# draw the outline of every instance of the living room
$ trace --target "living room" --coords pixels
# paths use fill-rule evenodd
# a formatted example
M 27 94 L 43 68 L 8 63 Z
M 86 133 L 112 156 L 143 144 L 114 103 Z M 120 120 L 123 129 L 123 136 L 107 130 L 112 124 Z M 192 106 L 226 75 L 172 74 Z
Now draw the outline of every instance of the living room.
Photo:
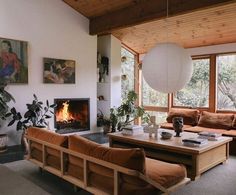
M 165 33 L 159 37 L 154 34 L 151 41 L 145 38 L 145 34 L 151 37 L 152 30 L 156 31 L 158 27 L 145 31 L 146 26 L 142 27 L 144 16 L 135 21 L 126 20 L 134 24 L 122 24 L 122 19 L 117 18 L 117 23 L 99 20 L 99 5 L 105 10 L 102 14 L 110 16 L 118 10 L 126 7 L 138 9 L 139 2 L 148 10 L 151 6 L 144 6 L 145 2 L 133 1 L 125 1 L 119 5 L 116 1 L 97 1 L 90 5 L 87 1 L 81 2 L 77 1 L 41 0 L 34 1 L 24 0 L 0 1 L 0 19 L 2 26 L 0 30 L 0 41 L 8 40 L 13 46 L 19 44 L 25 46 L 11 49 L 16 53 L 22 50 L 24 54 L 22 58 L 28 62 L 21 61 L 20 66 L 27 68 L 27 76 L 18 82 L 14 79 L 6 87 L 6 91 L 13 95 L 15 102 L 10 101 L 9 108 L 13 107 L 23 116 L 27 109 L 26 104 L 30 104 L 34 99 L 34 93 L 39 100 L 46 104 L 53 105 L 57 100 L 59 105 L 61 99 L 87 101 L 88 116 L 87 125 L 82 131 L 67 134 L 72 136 L 75 134 L 86 135 L 103 131 L 102 127 L 97 127 L 97 115 L 102 111 L 103 116 L 109 116 L 111 108 L 120 106 L 123 92 L 120 84 L 131 80 L 127 73 L 122 73 L 121 61 L 125 62 L 128 57 L 123 55 L 122 50 L 128 51 L 132 57 L 135 65 L 133 72 L 133 87 L 138 94 L 140 106 L 144 105 L 145 111 L 156 116 L 157 123 L 164 122 L 170 109 L 175 107 L 182 109 L 188 107 L 202 111 L 219 112 L 217 101 L 216 82 L 216 75 L 212 68 L 217 55 L 230 55 L 235 56 L 236 45 L 235 24 L 234 19 L 235 13 L 230 11 L 236 7 L 235 2 L 227 1 L 200 1 L 197 5 L 185 5 L 183 10 L 181 6 L 185 1 L 179 4 L 179 13 L 169 5 L 169 10 L 166 10 L 166 0 L 161 3 L 163 12 L 158 16 L 151 15 L 148 22 L 155 20 L 161 27 L 157 33 Z M 173 41 L 180 41 L 195 61 L 209 59 L 208 64 L 211 68 L 210 74 L 215 76 L 215 80 L 211 78 L 208 97 L 203 107 L 193 104 L 181 105 L 174 102 L 171 96 L 146 88 L 148 94 L 153 93 L 152 97 L 148 95 L 144 96 L 139 85 L 142 79 L 139 72 L 140 63 L 135 63 L 145 58 L 145 53 L 162 39 L 167 41 L 168 36 Z M 21 194 L 26 190 L 24 194 L 30 194 L 27 188 L 37 194 L 86 194 L 96 192 L 87 187 L 88 191 L 82 189 L 76 192 L 73 191 L 73 184 L 78 187 L 83 188 L 81 183 L 74 183 L 66 177 L 58 176 L 55 170 L 52 175 L 48 173 L 40 174 L 37 169 L 41 164 L 34 165 L 26 160 L 18 159 L 17 153 L 21 144 L 22 131 L 17 131 L 16 122 L 9 127 L 10 118 L 1 122 L 1 132 L 8 135 L 8 151 L 0 153 L 0 160 L 7 158 L 14 158 L 13 162 L 8 161 L 5 165 L 10 168 L 10 172 L 1 172 L 9 176 L 5 182 L 2 176 L 1 182 L 3 186 L 0 190 L 0 194 Z M 229 157 L 226 153 L 219 162 L 210 162 L 214 164 L 221 164 L 214 167 L 206 168 L 196 180 L 189 181 L 172 194 L 233 194 L 235 190 L 234 185 L 235 181 L 233 168 L 236 163 L 235 157 L 231 155 L 232 147 L 228 142 L 221 147 L 229 147 Z M 190 16 L 196 12 L 206 14 L 198 18 L 205 18 L 199 27 L 198 31 L 188 31 L 187 27 L 183 31 L 184 35 L 174 30 L 173 22 L 175 17 L 182 17 L 179 28 L 184 28 L 181 23 L 188 25 L 191 21 L 184 22 L 185 14 L 193 18 L 197 15 Z M 69 73 L 71 80 L 64 80 L 50 81 L 47 66 L 58 61 L 65 63 L 71 63 Z M 98 73 L 98 51 L 101 55 L 102 59 L 109 68 L 109 74 L 101 79 Z M 47 128 L 53 131 L 58 129 L 53 116 L 47 119 Z M 11 182 L 12 171 L 17 172 L 17 177 L 13 179 L 12 183 L 22 180 L 19 185 L 25 186 L 26 189 L 17 189 L 18 184 L 12 187 Z M 221 112 L 235 113 L 235 108 Z M 169 12 L 170 21 L 163 20 Z M 211 18 L 214 12 L 219 18 Z M 13 191 L 1 191 L 7 187 Z M 169 22 L 169 30 L 164 26 Z M 149 2 L 156 6 L 155 0 Z M 140 34 L 136 31 L 141 27 Z M 80 13 L 76 9 L 85 11 Z M 177 32 L 175 36 L 170 32 Z M 231 131 L 231 126 L 226 128 Z M 71 151 L 61 150 L 66 153 Z M 97 194 L 103 194 L 100 190 Z M 106 63 L 107 57 L 110 62 Z M 90 26 L 95 23 L 94 28 Z M 217 155 L 210 153 L 213 157 Z M 91 159 L 81 156 L 87 160 Z M 60 70 L 64 69 L 63 64 Z M 222 12 L 221 7 L 225 7 Z M 85 12 L 90 10 L 90 14 Z M 212 14 L 207 15 L 207 11 Z M 14 157 L 10 156 L 14 152 Z M 116 167 L 120 171 L 125 171 Z M 98 21 L 97 25 L 95 17 Z

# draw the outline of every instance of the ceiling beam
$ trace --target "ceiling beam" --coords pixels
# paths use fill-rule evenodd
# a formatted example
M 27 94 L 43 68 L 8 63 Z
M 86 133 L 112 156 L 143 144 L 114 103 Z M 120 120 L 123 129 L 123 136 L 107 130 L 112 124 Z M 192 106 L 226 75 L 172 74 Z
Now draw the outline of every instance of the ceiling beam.
M 166 18 L 167 14 L 167 0 L 139 0 L 135 5 L 100 16 L 90 19 L 90 34 L 92 35 L 99 34 L 97 35 L 109 33 L 114 30 L 118 29 L 132 26 L 143 23 L 148 22 L 155 20 Z M 228 3 L 235 2 L 235 0 L 193 0 L 195 1 L 187 0 L 169 0 L 168 13 L 169 17 L 170 17 L 202 9 L 204 9 L 217 6 Z

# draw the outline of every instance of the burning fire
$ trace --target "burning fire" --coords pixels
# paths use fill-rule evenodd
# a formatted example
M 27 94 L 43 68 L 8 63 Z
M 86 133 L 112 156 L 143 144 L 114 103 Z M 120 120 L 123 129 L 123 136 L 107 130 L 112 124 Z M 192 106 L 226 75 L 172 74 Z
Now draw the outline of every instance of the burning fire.
M 68 122 L 75 119 L 71 113 L 70 114 L 68 107 L 69 109 L 69 105 L 68 101 L 65 102 L 61 105 L 63 105 L 62 109 L 60 109 L 57 113 L 57 121 L 64 122 Z

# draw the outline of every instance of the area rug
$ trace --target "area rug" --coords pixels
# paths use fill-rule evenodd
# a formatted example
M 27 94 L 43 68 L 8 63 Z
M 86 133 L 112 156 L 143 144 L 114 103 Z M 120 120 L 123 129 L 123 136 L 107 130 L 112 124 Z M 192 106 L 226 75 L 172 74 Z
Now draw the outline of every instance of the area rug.
M 173 195 L 232 195 L 236 194 L 236 156 L 230 156 L 229 160 L 225 164 L 219 165 L 213 168 L 201 175 L 201 176 L 198 180 L 190 182 L 190 183 L 176 191 L 170 194 Z M 29 180 L 50 194 L 61 195 L 89 195 L 91 194 L 83 190 L 76 192 L 74 190 L 73 185 L 67 182 L 60 178 L 49 173 L 45 172 L 41 174 L 37 166 L 30 162 L 25 160 L 21 160 L 13 162 L 4 164 L 6 166 L 10 169 L 16 172 L 25 178 Z
M 37 166 L 30 162 L 26 160 L 19 160 L 21 161 L 17 161 L 9 163 L 5 163 L 4 166 L 6 166 L 10 169 L 16 172 L 23 177 L 36 185 L 41 188 L 48 193 L 54 195 L 92 195 L 84 190 L 80 190 L 76 192 L 73 185 L 58 177 L 50 173 L 43 171 L 43 174 L 40 173 L 38 166 Z M 22 186 L 11 186 L 15 188 L 19 188 Z M 20 194 L 14 194 L 17 195 L 22 195 Z M 27 194 L 21 194 L 24 195 L 29 195 Z M 11 195 L 13 194 L 8 194 Z

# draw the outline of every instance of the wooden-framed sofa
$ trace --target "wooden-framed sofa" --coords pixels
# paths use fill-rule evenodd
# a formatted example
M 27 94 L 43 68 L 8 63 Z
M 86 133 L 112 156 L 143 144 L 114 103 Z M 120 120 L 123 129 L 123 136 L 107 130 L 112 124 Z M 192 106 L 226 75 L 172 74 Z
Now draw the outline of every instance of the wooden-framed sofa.
M 236 155 L 236 114 L 230 113 L 213 113 L 205 111 L 200 112 L 199 110 L 195 109 L 186 109 L 174 108 L 169 111 L 167 118 L 167 122 L 161 124 L 161 128 L 168 129 L 173 129 L 172 119 L 179 116 L 183 117 L 184 123 L 183 130 L 189 132 L 198 133 L 204 131 L 218 133 L 223 135 L 224 136 L 229 136 L 233 138 L 233 141 L 230 142 L 230 154 Z
M 29 149 L 28 160 L 34 163 L 43 169 L 56 175 L 73 184 L 94 194 L 104 194 L 124 195 L 132 193 L 138 195 L 167 194 L 179 187 L 184 185 L 190 181 L 186 176 L 186 168 L 182 165 L 176 164 L 172 164 L 152 159 L 146 158 L 143 150 L 139 148 L 133 149 L 120 149 L 107 147 L 88 140 L 78 135 L 72 135 L 68 136 L 57 134 L 48 130 L 32 127 L 27 130 L 26 137 L 29 143 Z

